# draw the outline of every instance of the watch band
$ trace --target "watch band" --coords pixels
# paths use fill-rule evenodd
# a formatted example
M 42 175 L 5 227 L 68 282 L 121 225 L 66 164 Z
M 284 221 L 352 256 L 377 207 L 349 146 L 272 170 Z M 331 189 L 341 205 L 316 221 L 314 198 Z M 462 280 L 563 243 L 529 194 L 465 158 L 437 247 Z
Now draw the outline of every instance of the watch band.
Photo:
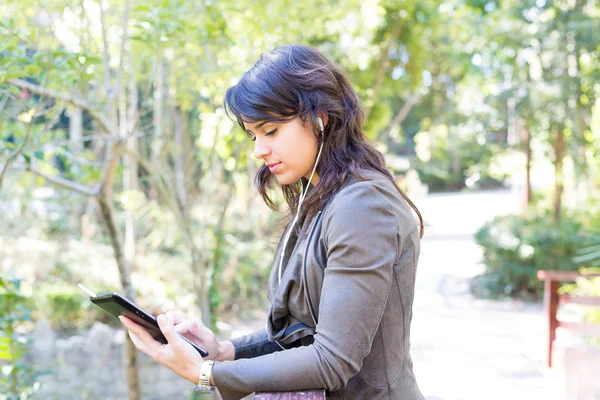
M 213 360 L 206 360 L 202 362 L 200 369 L 200 374 L 198 382 L 194 388 L 196 392 L 205 393 L 214 393 L 214 387 L 210 383 L 210 379 L 214 362 Z

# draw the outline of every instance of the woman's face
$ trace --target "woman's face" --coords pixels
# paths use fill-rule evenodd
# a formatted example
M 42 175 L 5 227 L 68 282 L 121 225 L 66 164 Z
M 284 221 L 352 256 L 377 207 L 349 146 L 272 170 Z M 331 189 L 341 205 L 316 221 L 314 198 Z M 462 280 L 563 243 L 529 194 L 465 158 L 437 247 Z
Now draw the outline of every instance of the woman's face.
M 282 185 L 292 184 L 302 177 L 309 179 L 317 156 L 317 140 L 309 124 L 304 124 L 301 118 L 297 117 L 290 121 L 282 123 L 274 122 L 269 122 L 259 127 L 260 123 L 245 122 L 245 128 L 253 137 L 255 143 L 254 150 L 254 156 L 262 160 Z M 310 183 L 315 185 L 320 181 L 316 171 Z

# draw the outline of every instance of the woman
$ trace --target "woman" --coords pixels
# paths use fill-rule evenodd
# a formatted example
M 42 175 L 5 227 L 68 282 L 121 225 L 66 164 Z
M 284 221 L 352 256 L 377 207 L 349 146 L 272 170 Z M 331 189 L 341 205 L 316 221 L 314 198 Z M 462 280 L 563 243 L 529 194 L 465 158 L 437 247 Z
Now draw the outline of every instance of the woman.
M 271 306 L 266 329 L 231 341 L 218 342 L 212 332 L 198 321 L 188 320 L 175 313 L 158 316 L 158 322 L 170 344 L 163 345 L 153 340 L 145 330 L 126 319 L 122 319 L 137 347 L 191 382 L 201 382 L 197 389 L 209 391 L 216 385 L 224 399 L 238 399 L 255 391 L 285 391 L 324 388 L 332 399 L 423 399 L 416 382 L 409 353 L 412 310 L 416 270 L 423 224 L 417 208 L 396 185 L 385 167 L 383 156 L 366 139 L 362 129 L 363 115 L 356 93 L 340 69 L 311 47 L 300 45 L 278 47 L 262 57 L 226 94 L 226 107 L 253 140 L 255 156 L 265 162 L 255 178 L 258 189 L 267 204 L 273 208 L 268 189 L 279 185 L 290 208 L 290 220 L 277 249 L 267 291 Z M 190 345 L 177 336 L 178 331 L 209 351 L 209 360 L 203 360 Z M 418 226 L 410 208 L 416 212 L 420 222 Z

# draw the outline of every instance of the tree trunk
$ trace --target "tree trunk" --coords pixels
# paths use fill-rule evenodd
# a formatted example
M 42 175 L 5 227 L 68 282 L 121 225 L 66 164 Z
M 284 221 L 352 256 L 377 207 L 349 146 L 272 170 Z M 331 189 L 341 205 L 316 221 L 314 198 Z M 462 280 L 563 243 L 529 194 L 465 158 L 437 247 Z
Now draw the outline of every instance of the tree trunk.
M 129 83 L 130 89 L 130 101 L 128 109 L 125 99 L 127 97 L 124 89 L 122 93 L 120 111 L 121 118 L 120 133 L 122 137 L 126 137 L 126 145 L 129 153 L 124 157 L 123 186 L 124 191 L 134 191 L 138 190 L 138 169 L 137 160 L 129 154 L 138 152 L 137 138 L 134 133 L 135 125 L 135 120 L 137 116 L 137 104 L 138 100 L 137 93 L 137 85 L 133 76 L 132 76 Z M 136 236 L 134 215 L 132 210 L 128 208 L 125 211 L 125 239 L 124 246 L 126 259 L 130 263 L 134 262 L 136 251 Z
M 531 136 L 529 131 L 525 126 L 522 131 L 525 148 L 526 164 L 525 166 L 526 170 L 524 192 L 524 196 L 525 210 L 530 206 L 532 199 L 531 177 L 532 159 Z
M 125 296 L 135 302 L 135 292 L 131 280 L 131 264 L 125 256 L 122 238 L 119 228 L 114 215 L 112 191 L 117 170 L 119 164 L 120 144 L 115 144 L 109 149 L 107 149 L 109 161 L 105 171 L 106 175 L 102 184 L 100 193 L 97 198 L 103 222 L 113 249 L 114 256 L 119 270 L 119 275 Z M 141 393 L 139 377 L 137 350 L 134 344 L 128 339 L 125 346 L 126 354 L 126 368 L 129 400 L 141 400 Z
M 154 82 L 153 103 L 153 119 L 154 135 L 151 144 L 151 156 L 150 158 L 153 165 L 157 165 L 160 161 L 162 150 L 164 146 L 164 107 L 165 85 L 165 65 L 159 53 L 157 57 Z M 156 199 L 158 191 L 154 183 L 151 183 L 150 192 L 150 199 Z
M 194 277 L 194 285 L 196 293 L 196 303 L 201 313 L 202 322 L 207 326 L 212 326 L 212 317 L 209 296 L 209 289 L 211 273 L 209 266 L 202 252 L 196 245 L 190 222 L 186 184 L 186 163 L 185 159 L 186 153 L 184 150 L 186 145 L 186 126 L 183 113 L 179 108 L 173 107 L 173 119 L 174 137 L 176 145 L 176 150 L 173 156 L 175 172 L 175 194 L 181 222 L 184 233 L 187 237 L 187 241 L 190 247 L 191 267 Z
M 83 112 L 79 107 L 68 107 L 69 123 L 69 134 L 70 148 L 77 151 L 80 151 L 82 147 L 81 144 L 81 140 L 83 128 Z
M 118 266 L 121 282 L 125 296 L 135 302 L 135 292 L 130 278 L 131 270 L 130 260 L 125 256 L 122 238 L 114 216 L 112 193 L 116 174 L 120 159 L 120 144 L 111 145 L 107 142 L 104 175 L 98 200 L 103 221 L 107 230 Z M 103 33 L 104 50 L 105 84 L 107 88 L 106 104 L 108 116 L 112 122 L 112 126 L 116 126 L 118 119 L 118 108 L 125 110 L 122 115 L 126 120 L 126 91 L 122 82 L 125 76 L 125 65 L 128 30 L 129 15 L 131 0 L 125 0 L 124 9 L 121 20 L 121 41 L 119 55 L 119 65 L 114 87 L 111 94 L 108 88 L 110 81 L 110 76 L 106 74 L 106 70 L 110 70 L 104 15 L 101 14 Z M 137 356 L 137 350 L 131 341 L 126 340 L 126 366 L 128 386 L 128 400 L 141 400 L 141 394 Z M 120 130 L 115 129 L 111 134 L 127 132 L 126 121 L 122 121 Z
M 194 286 L 196 293 L 196 306 L 200 309 L 202 321 L 206 326 L 210 327 L 212 323 L 212 318 L 208 294 L 208 268 L 205 261 L 201 255 L 200 251 L 196 248 L 192 248 L 191 251 L 191 256 L 192 270 L 194 274 Z
M 563 163 L 565 146 L 564 145 L 564 134 L 562 129 L 560 126 L 556 133 L 556 138 L 554 143 L 555 163 L 555 186 L 553 206 L 553 218 L 555 222 L 559 221 L 561 216 L 562 196 L 564 188 L 564 184 Z
M 209 276 L 212 278 L 207 281 L 208 293 L 208 297 L 210 308 L 211 316 L 215 314 L 216 308 L 210 300 L 210 297 L 218 292 L 218 286 L 222 270 L 220 263 L 222 255 L 222 249 L 224 244 L 225 230 L 225 225 L 227 216 L 227 212 L 233 200 L 234 189 L 234 185 L 231 178 L 225 180 L 225 184 L 227 185 L 227 190 L 221 211 L 219 216 L 215 233 L 216 238 L 213 253 L 212 265 L 210 267 Z M 239 156 L 239 151 L 236 157 L 236 161 Z M 211 321 L 211 327 L 213 327 L 213 321 Z
M 67 111 L 69 118 L 69 146 L 71 150 L 79 154 L 83 148 L 81 139 L 83 135 L 83 112 L 79 107 L 68 106 Z M 72 226 L 75 231 L 80 231 L 82 234 L 82 239 L 84 236 L 83 231 L 82 218 L 85 213 L 85 203 L 76 199 L 70 213 L 69 219 L 70 221 L 69 225 Z M 74 94 L 79 95 L 76 91 Z
M 185 133 L 186 129 L 183 112 L 177 107 L 173 107 L 173 120 L 174 134 L 176 149 L 174 156 L 175 180 L 176 191 L 180 205 L 183 209 L 187 208 L 186 172 L 186 152 L 185 150 L 186 146 Z
M 202 322 L 207 326 L 212 326 L 212 317 L 209 296 L 210 274 L 209 266 L 205 257 L 203 257 L 203 253 L 196 245 L 194 236 L 191 227 L 188 209 L 188 199 L 186 185 L 186 163 L 185 159 L 186 153 L 184 150 L 186 145 L 186 126 L 182 112 L 178 107 L 173 107 L 173 121 L 174 137 L 176 145 L 176 150 L 173 155 L 175 174 L 175 193 L 180 219 L 184 233 L 187 237 L 187 241 L 190 247 L 191 267 L 194 277 L 194 284 L 196 295 L 196 304 L 201 313 Z
M 127 260 L 124 254 L 123 247 L 118 228 L 114 216 L 114 211 L 110 201 L 104 192 L 97 198 L 100 209 L 103 222 L 113 248 L 114 256 L 118 266 L 121 283 L 126 297 L 135 302 L 135 292 L 132 285 L 130 277 L 131 271 L 131 265 Z M 129 400 L 141 400 L 141 394 L 139 377 L 138 372 L 138 364 L 137 349 L 131 340 L 126 340 L 125 351 L 126 349 L 126 368 L 128 387 Z

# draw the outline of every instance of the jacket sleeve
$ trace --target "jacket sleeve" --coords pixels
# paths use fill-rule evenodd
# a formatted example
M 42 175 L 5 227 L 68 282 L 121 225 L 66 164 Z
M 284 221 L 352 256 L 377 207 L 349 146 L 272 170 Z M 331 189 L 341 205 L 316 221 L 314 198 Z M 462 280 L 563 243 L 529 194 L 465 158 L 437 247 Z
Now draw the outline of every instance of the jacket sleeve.
M 269 341 L 268 336 L 265 329 L 263 329 L 253 333 L 230 340 L 233 343 L 235 351 L 235 360 L 246 358 L 253 358 L 285 349 L 281 345 L 276 342 Z
M 361 369 L 364 358 L 370 353 L 374 336 L 378 329 L 391 287 L 394 264 L 400 253 L 398 221 L 387 200 L 371 182 L 357 182 L 343 189 L 333 200 L 324 216 L 323 233 L 328 256 L 319 306 L 319 318 L 313 344 L 253 358 L 214 363 L 212 377 L 224 400 L 239 399 L 255 391 L 288 391 L 325 388 L 332 391 L 341 389 Z

